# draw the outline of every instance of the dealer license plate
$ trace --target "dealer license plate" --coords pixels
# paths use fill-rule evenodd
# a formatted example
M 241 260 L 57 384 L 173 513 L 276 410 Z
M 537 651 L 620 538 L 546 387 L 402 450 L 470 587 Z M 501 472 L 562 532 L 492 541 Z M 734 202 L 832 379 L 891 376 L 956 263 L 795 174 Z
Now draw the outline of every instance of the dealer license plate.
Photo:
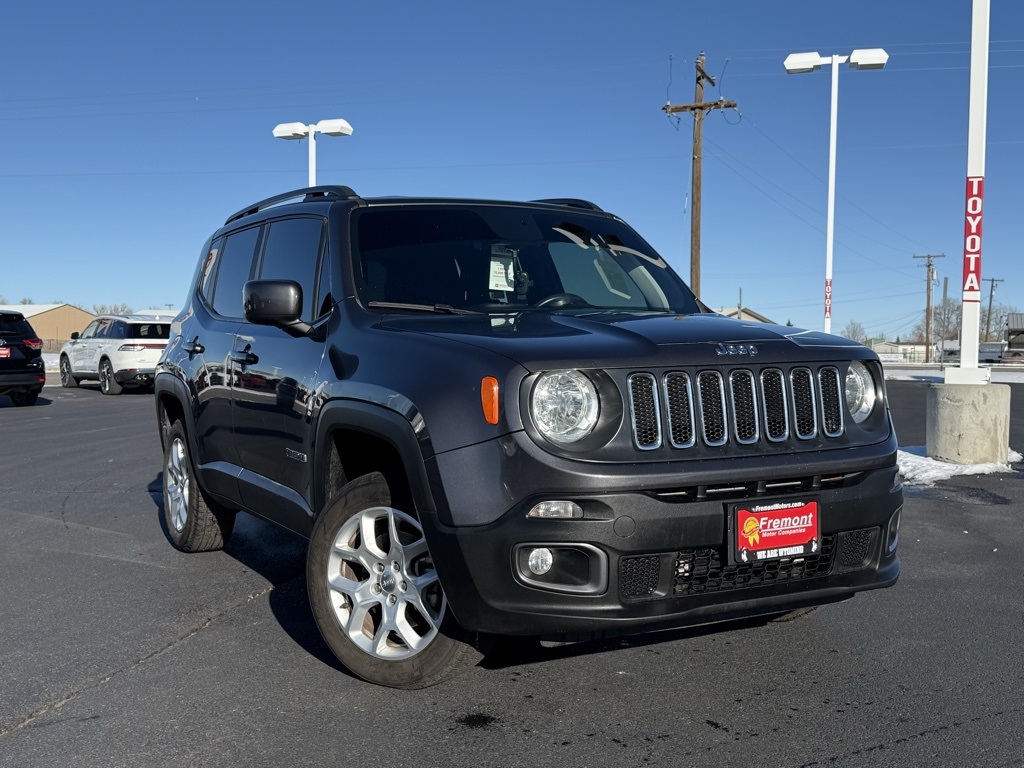
M 815 500 L 799 501 L 766 501 L 734 505 L 735 556 L 738 563 L 762 562 L 784 558 L 803 557 L 818 553 L 820 545 L 819 503 Z
M 10 348 L 6 347 L 0 347 L 0 358 L 10 358 Z

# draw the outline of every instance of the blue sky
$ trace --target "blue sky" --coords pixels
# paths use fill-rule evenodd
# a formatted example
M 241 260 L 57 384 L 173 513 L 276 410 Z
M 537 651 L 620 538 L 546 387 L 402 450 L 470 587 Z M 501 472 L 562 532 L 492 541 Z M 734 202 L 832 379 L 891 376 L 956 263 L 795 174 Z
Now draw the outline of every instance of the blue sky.
M 275 123 L 344 117 L 355 127 L 353 137 L 318 139 L 318 181 L 347 184 L 363 195 L 433 195 L 520 199 L 567 196 L 587 198 L 626 219 L 688 279 L 691 118 L 674 125 L 659 107 L 693 100 L 693 58 L 702 50 L 719 85 L 704 96 L 737 100 L 740 112 L 712 113 L 705 123 L 702 298 L 712 306 L 744 304 L 779 322 L 821 328 L 830 80 L 826 71 L 786 76 L 781 61 L 791 52 L 849 53 L 853 48 L 885 47 L 891 57 L 884 71 L 842 70 L 840 77 L 833 330 L 857 319 L 873 334 L 895 337 L 917 323 L 925 303 L 925 272 L 915 254 L 946 253 L 936 267 L 958 297 L 962 262 L 970 25 L 970 0 L 824 2 L 737 0 L 613 3 L 600 0 L 499 3 L 463 2 L 294 3 L 268 2 L 85 3 L 60 1 L 8 6 L 0 38 L 0 206 L 0 293 L 10 302 L 126 303 L 137 308 L 182 304 L 201 244 L 226 216 L 253 201 L 306 184 L 306 144 L 273 139 Z M 993 0 L 983 276 L 1001 278 L 995 300 L 1024 308 L 1024 259 L 1020 258 L 1024 163 L 1024 2 Z

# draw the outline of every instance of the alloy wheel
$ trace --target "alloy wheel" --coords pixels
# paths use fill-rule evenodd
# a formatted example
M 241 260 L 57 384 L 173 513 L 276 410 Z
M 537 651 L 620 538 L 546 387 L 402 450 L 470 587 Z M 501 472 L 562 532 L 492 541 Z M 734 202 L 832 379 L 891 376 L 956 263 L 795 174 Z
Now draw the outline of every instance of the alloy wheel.
M 189 485 L 189 467 L 186 449 L 183 440 L 176 437 L 169 448 L 165 469 L 166 502 L 169 508 L 169 518 L 176 531 L 180 532 L 184 530 L 188 517 Z
M 361 650 L 375 658 L 391 661 L 412 657 L 428 646 L 437 634 L 446 610 L 446 603 L 420 524 L 407 514 L 389 507 L 374 507 L 359 512 L 346 521 L 333 541 L 327 565 L 328 593 L 335 617 L 349 640 Z

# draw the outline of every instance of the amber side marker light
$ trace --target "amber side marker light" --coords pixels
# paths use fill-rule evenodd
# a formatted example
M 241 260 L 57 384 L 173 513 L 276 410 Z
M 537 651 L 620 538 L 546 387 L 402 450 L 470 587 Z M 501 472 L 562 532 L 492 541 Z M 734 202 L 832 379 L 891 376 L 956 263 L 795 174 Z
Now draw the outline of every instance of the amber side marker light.
M 487 423 L 494 425 L 498 424 L 499 412 L 499 385 L 495 377 L 487 376 L 481 380 L 481 404 L 484 416 Z

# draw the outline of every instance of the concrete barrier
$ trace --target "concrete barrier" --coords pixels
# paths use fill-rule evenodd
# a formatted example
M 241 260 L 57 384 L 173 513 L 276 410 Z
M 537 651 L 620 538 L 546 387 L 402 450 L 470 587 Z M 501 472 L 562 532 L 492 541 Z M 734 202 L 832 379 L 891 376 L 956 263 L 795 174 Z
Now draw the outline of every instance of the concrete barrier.
M 1006 464 L 1008 460 L 1010 409 L 1010 386 L 1002 384 L 931 384 L 927 392 L 926 452 L 930 458 L 962 464 L 995 463 Z

